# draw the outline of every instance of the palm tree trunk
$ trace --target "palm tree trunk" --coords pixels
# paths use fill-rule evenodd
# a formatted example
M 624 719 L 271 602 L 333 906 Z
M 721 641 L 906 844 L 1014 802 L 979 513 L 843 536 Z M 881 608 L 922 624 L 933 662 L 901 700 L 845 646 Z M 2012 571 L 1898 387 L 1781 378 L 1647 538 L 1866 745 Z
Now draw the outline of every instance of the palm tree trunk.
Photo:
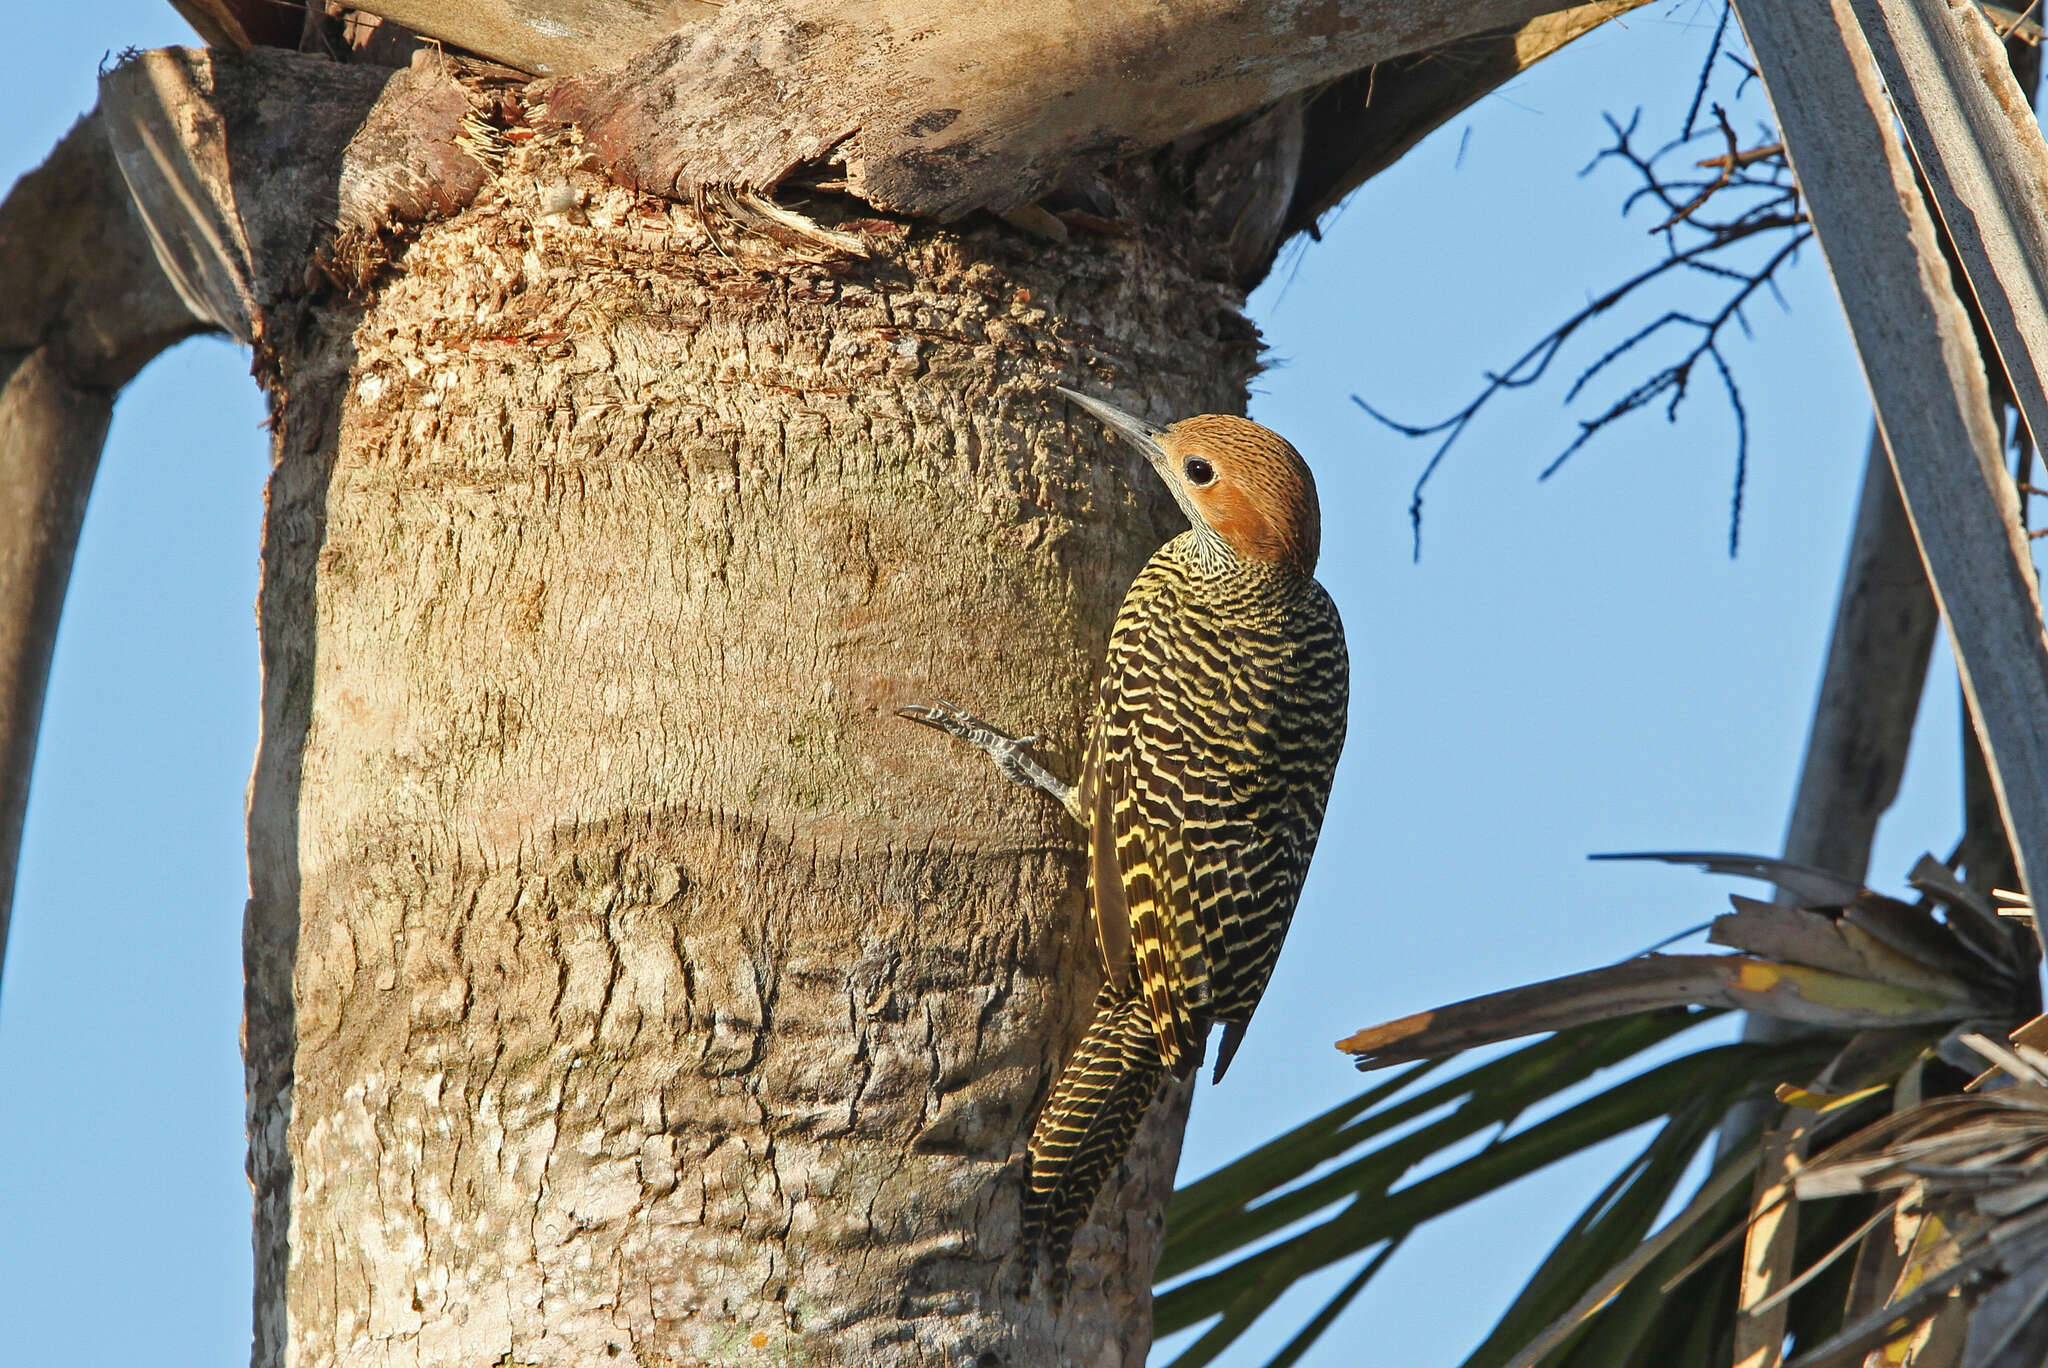
M 277 432 L 260 589 L 264 730 L 251 794 L 247 1041 L 258 1252 L 258 1364 L 1141 1364 L 1149 1341 L 1149 1285 L 1185 1104 L 1161 1107 L 1082 1245 L 1064 1310 L 1014 1296 L 1021 1140 L 1096 987 L 1075 836 L 1052 804 L 999 783 L 985 762 L 893 717 L 897 704 L 941 694 L 1048 737 L 1047 757 L 1070 771 L 1094 665 L 1125 583 L 1176 522 L 1162 490 L 1047 386 L 1085 383 L 1159 416 L 1236 407 L 1256 351 L 1235 290 L 1205 280 L 1171 232 L 1046 244 L 987 222 L 956 231 L 866 224 L 872 257 L 834 259 L 607 185 L 553 147 L 530 152 L 459 216 L 423 231 L 366 300 L 287 300 L 262 320 Z

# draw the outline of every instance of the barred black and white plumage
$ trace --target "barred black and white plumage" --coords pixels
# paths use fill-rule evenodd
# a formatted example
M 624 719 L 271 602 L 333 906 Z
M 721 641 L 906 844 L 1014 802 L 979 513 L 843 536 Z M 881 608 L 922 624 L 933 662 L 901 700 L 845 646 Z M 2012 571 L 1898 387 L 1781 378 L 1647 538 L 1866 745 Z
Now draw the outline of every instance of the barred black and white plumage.
M 1339 614 L 1314 577 L 1320 516 L 1308 467 L 1281 437 L 1243 419 L 1209 415 L 1159 429 L 1084 396 L 1070 395 L 1142 448 L 1190 518 L 1191 528 L 1155 553 L 1128 590 L 1111 636 L 1081 774 L 1070 791 L 1024 755 L 1027 746 L 946 705 L 903 711 L 982 746 L 1010 777 L 1054 792 L 1087 829 L 1089 893 L 1104 974 L 1093 1021 L 1050 1094 L 1031 1135 L 1023 1213 L 1027 1243 L 1048 1253 L 1059 1286 L 1073 1239 L 1165 1079 L 1197 1068 L 1212 1026 L 1224 1025 L 1215 1074 L 1220 1081 L 1268 982 L 1309 866 L 1345 730 L 1348 666 Z

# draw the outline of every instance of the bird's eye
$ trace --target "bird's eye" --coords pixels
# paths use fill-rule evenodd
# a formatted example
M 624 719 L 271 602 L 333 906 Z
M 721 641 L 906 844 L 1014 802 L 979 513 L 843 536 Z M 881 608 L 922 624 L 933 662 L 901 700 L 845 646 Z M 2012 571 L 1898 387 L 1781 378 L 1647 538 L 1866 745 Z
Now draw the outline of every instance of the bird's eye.
M 1200 457 L 1190 457 L 1184 462 L 1183 471 L 1186 478 L 1192 485 L 1205 486 L 1213 481 L 1216 472 L 1210 462 Z

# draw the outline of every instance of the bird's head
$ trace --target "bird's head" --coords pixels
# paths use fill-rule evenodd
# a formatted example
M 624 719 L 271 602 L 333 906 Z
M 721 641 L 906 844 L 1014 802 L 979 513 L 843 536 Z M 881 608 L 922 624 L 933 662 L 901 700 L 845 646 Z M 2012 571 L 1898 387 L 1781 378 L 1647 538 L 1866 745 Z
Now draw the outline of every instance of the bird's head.
M 1320 516 L 1315 484 L 1309 468 L 1289 442 L 1270 430 L 1243 418 L 1213 414 L 1191 417 L 1162 428 L 1093 398 L 1059 386 L 1061 392 L 1122 435 L 1146 455 L 1196 529 L 1213 534 L 1242 560 L 1274 564 L 1312 575 L 1319 554 Z

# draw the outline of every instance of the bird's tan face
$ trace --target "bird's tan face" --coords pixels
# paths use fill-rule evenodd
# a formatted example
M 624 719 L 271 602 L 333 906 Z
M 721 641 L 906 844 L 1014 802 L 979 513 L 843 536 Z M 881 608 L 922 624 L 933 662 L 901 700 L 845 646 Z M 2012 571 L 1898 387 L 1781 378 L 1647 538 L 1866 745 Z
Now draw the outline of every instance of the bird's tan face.
M 1248 420 L 1224 415 L 1202 415 L 1179 421 L 1158 435 L 1148 457 L 1191 517 L 1198 518 L 1245 560 L 1286 565 L 1312 574 L 1319 554 L 1319 506 L 1312 474 L 1294 448 L 1276 433 Z
M 1319 555 L 1320 515 L 1313 477 L 1296 450 L 1281 436 L 1249 420 L 1225 415 L 1199 415 L 1162 429 L 1104 402 L 1062 387 L 1055 387 L 1142 450 L 1191 520 L 1215 533 L 1240 559 L 1288 567 L 1312 575 Z

